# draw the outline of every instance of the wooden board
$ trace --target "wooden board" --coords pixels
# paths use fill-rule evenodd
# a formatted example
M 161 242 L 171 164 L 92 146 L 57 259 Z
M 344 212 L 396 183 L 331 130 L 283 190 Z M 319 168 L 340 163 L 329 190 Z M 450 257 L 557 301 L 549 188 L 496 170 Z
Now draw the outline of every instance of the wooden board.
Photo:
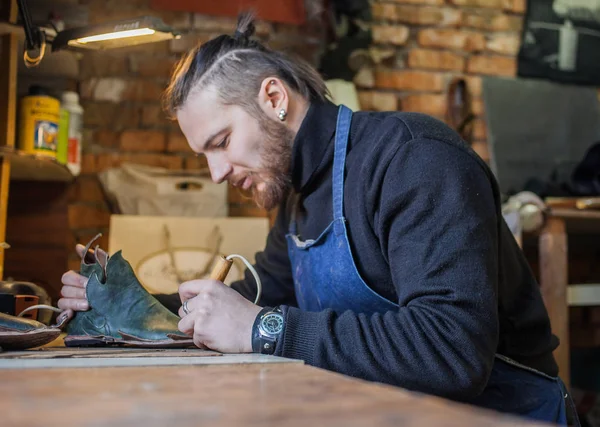
M 136 368 L 101 368 L 22 370 L 2 370 L 0 409 L 4 426 L 110 426 L 115 427 L 194 426 L 229 427 L 233 426 L 258 427 L 270 426 L 287 427 L 325 426 L 330 427 L 406 427 L 429 426 L 510 427 L 543 425 L 430 396 L 412 393 L 399 388 L 361 381 L 305 365 L 283 364 L 218 365 Z
M 149 357 L 197 357 L 220 356 L 223 354 L 213 351 L 198 349 L 154 349 L 120 348 L 80 348 L 50 347 L 33 350 L 0 352 L 0 359 L 43 359 L 66 358 L 115 358 L 134 357 L 138 358 Z

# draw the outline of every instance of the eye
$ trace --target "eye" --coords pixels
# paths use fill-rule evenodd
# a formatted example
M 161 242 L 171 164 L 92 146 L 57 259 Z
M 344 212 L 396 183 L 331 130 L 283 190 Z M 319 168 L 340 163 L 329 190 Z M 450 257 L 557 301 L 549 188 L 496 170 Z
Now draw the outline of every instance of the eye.
M 217 146 L 216 144 L 216 148 L 218 148 L 222 149 L 227 147 L 229 140 L 229 136 L 228 134 Z

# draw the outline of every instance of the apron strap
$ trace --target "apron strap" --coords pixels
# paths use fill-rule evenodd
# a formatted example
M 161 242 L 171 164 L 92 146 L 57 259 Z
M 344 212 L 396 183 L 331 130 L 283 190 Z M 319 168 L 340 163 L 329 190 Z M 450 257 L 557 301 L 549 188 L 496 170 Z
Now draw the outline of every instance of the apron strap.
M 352 111 L 344 105 L 340 105 L 337 121 L 335 139 L 334 155 L 332 177 L 333 209 L 333 220 L 343 219 L 344 174 L 348 139 L 349 135 L 352 115 Z

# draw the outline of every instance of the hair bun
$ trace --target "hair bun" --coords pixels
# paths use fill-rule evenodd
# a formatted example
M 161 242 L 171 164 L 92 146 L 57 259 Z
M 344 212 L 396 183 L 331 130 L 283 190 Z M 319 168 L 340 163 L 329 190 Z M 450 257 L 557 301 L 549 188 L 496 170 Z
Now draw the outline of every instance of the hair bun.
M 254 13 L 248 11 L 241 13 L 238 17 L 237 27 L 233 37 L 236 39 L 244 38 L 248 39 L 254 35 L 255 31 L 255 27 L 254 22 L 255 18 Z

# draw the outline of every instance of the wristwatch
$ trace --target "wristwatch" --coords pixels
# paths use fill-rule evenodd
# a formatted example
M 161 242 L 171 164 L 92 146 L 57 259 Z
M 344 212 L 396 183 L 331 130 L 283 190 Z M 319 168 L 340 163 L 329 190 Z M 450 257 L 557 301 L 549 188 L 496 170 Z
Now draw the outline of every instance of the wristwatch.
M 254 323 L 252 333 L 252 346 L 253 352 L 263 354 L 273 354 L 278 340 L 284 328 L 284 317 L 281 309 L 278 307 L 273 308 L 265 307 L 258 314 Z

